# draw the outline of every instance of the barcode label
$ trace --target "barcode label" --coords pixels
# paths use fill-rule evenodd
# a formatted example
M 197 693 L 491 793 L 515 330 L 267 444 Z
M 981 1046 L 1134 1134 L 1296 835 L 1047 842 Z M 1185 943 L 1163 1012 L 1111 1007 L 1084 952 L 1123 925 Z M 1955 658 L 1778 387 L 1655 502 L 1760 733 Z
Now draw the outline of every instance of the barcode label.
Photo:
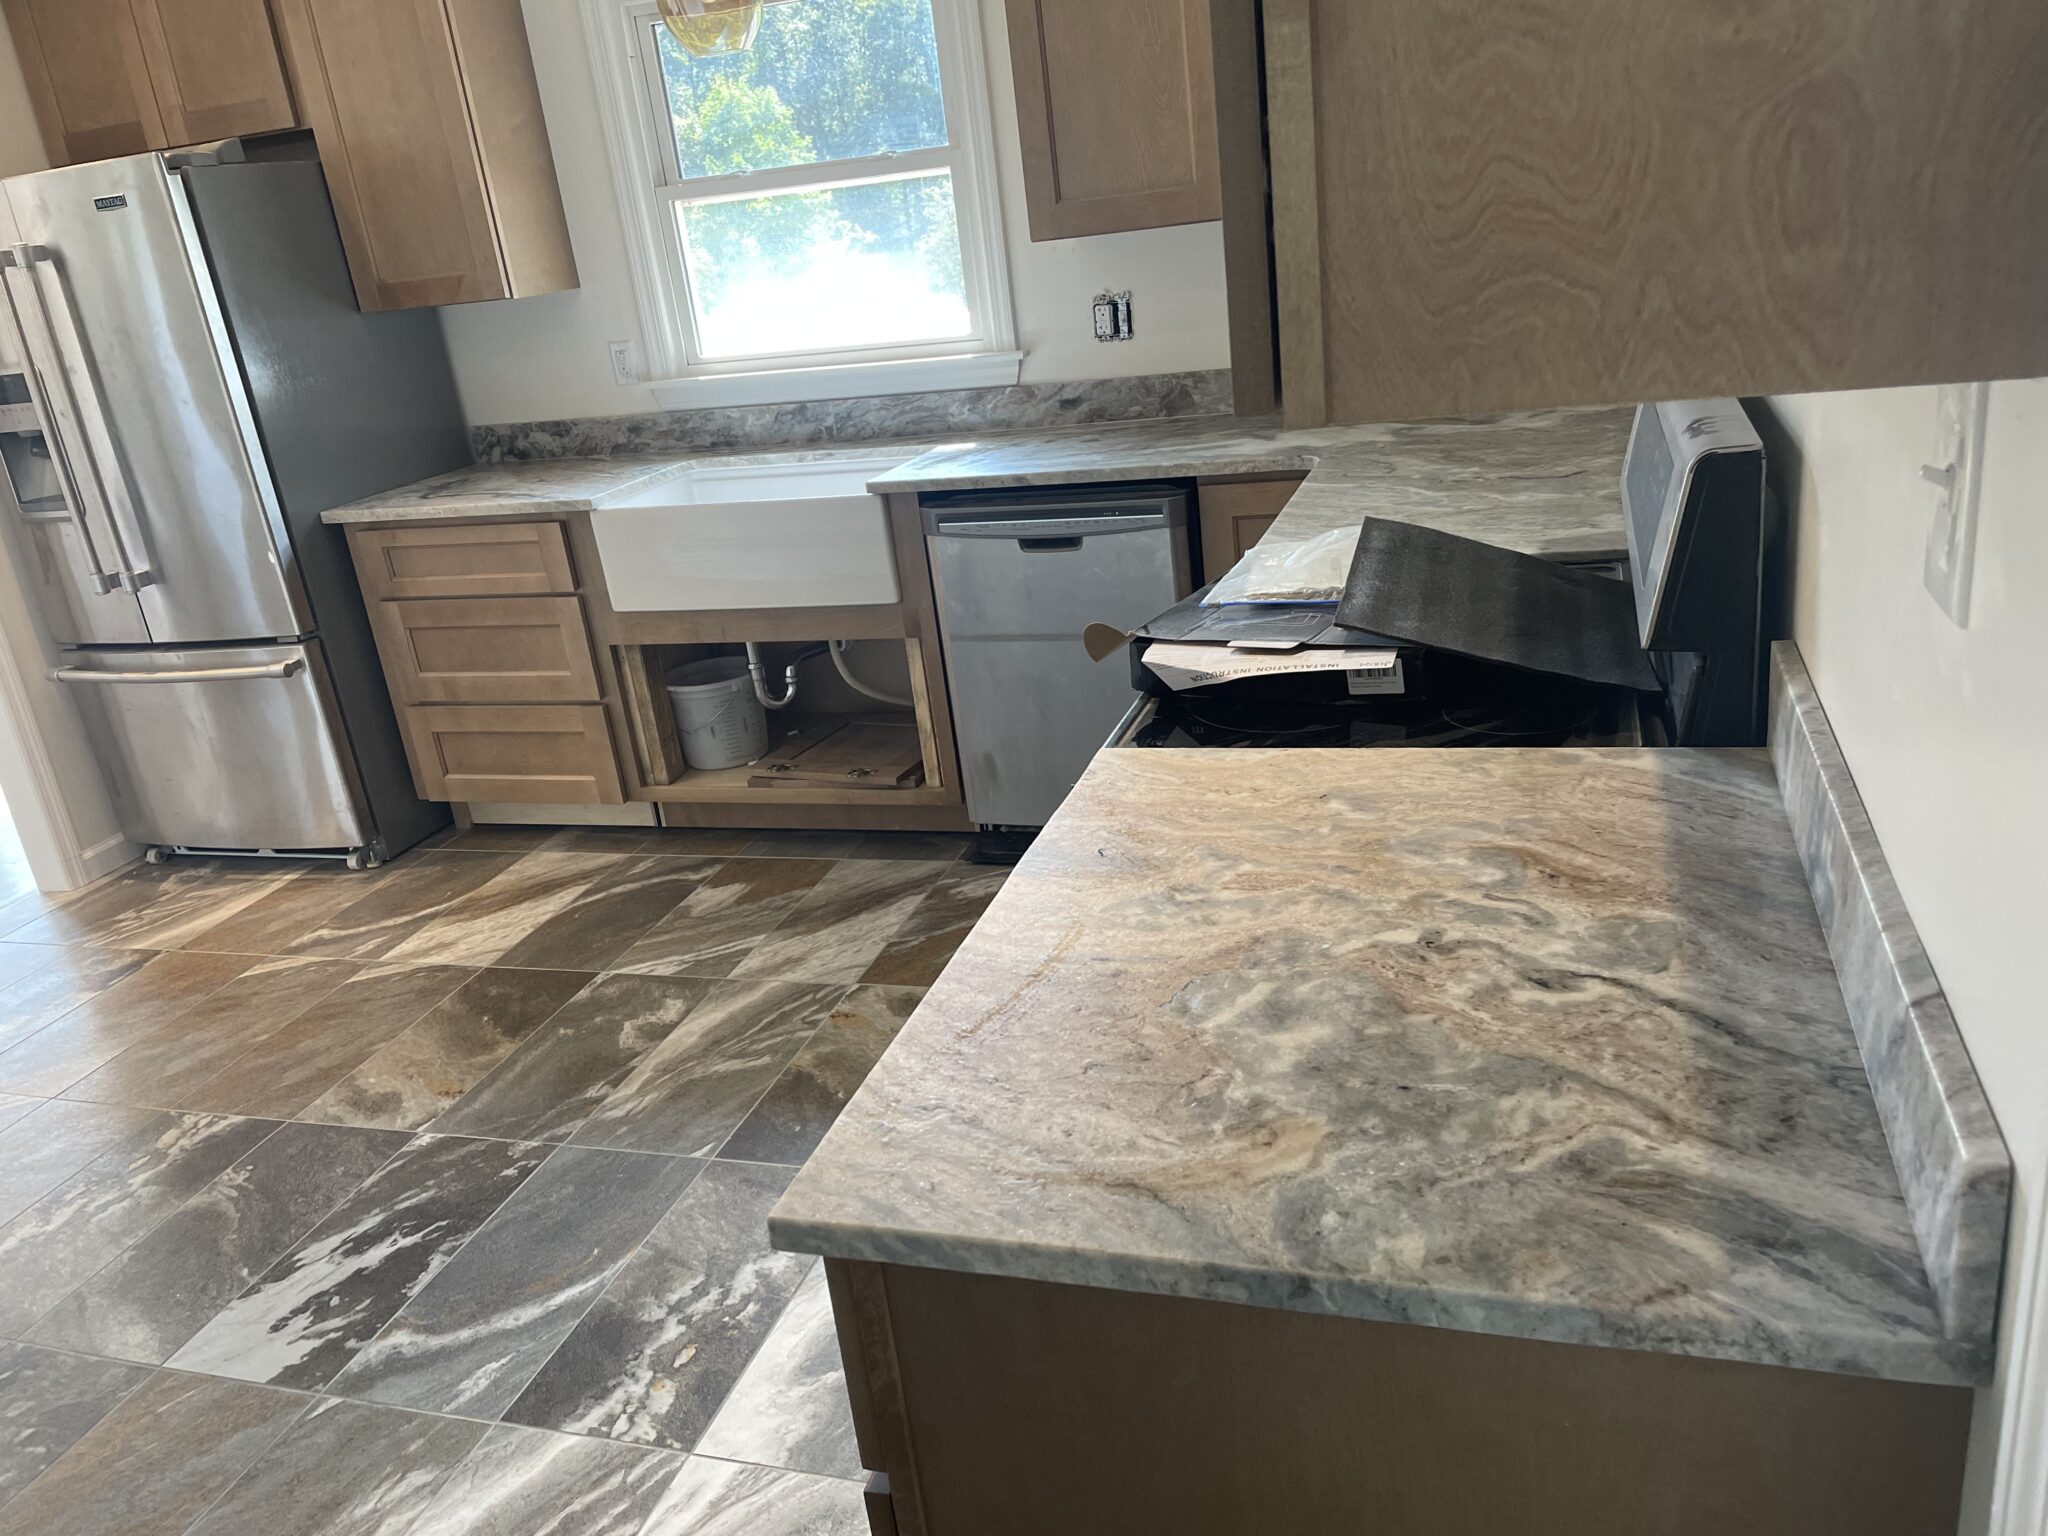
M 1348 669 L 1345 674 L 1348 693 L 1353 696 L 1370 695 L 1390 695 L 1405 692 L 1400 658 L 1396 657 L 1389 664 Z

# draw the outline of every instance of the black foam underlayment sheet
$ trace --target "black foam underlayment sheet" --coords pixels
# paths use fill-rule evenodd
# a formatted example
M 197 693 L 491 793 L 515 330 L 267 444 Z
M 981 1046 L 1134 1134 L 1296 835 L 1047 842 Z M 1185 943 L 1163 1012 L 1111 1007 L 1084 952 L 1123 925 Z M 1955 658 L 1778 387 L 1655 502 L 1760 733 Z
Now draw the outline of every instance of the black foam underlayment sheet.
M 1374 632 L 1397 641 L 1585 681 L 1652 692 L 1661 686 L 1638 639 L 1632 589 L 1625 582 L 1415 524 L 1366 518 L 1335 618 L 1339 625 Z

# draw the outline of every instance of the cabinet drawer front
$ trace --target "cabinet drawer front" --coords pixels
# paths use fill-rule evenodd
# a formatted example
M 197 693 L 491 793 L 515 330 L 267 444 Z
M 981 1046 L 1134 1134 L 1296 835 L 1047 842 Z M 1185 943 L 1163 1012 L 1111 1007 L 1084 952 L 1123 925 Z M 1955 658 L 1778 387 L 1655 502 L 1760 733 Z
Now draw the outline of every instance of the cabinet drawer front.
M 1301 483 L 1301 477 L 1249 481 L 1201 482 L 1197 490 L 1205 580 L 1216 581 L 1258 542 Z
M 353 529 L 350 542 L 364 593 L 368 599 L 437 598 L 563 594 L 576 590 L 575 576 L 561 524 L 543 522 L 462 527 L 430 526 Z
M 486 599 L 396 600 L 373 605 L 372 614 L 391 692 L 401 704 L 597 702 L 602 696 L 580 601 L 572 596 Z
M 550 705 L 542 706 L 412 706 L 403 712 L 422 797 L 440 801 L 552 804 L 622 804 L 624 797 L 605 713 L 598 705 Z

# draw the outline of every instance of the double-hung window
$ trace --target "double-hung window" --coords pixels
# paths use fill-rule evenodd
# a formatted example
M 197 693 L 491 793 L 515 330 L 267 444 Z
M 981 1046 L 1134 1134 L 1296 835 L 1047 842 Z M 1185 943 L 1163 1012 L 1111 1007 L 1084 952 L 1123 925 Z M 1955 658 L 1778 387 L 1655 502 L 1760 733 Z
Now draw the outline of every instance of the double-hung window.
M 994 189 L 975 0 L 770 0 L 747 46 L 699 57 L 682 47 L 650 0 L 584 0 L 652 376 L 667 403 L 735 401 L 1015 381 L 1016 359 Z

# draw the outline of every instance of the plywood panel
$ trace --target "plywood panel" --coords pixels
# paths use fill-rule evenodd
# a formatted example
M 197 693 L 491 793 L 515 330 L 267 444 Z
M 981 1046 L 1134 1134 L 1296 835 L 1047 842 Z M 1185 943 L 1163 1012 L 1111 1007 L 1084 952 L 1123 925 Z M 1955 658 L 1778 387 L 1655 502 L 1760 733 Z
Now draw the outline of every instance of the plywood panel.
M 1908 5 L 1849 0 L 1458 0 L 1407 6 L 1268 0 L 1268 42 L 1286 412 L 1292 421 L 1326 419 L 1313 397 L 1325 386 L 1330 421 L 1397 419 L 1509 408 L 2040 375 L 2048 359 L 2048 8 L 2034 0 L 1971 0 Z M 1290 303 L 1318 311 L 1322 360 L 1291 355 Z M 1313 157 L 1311 202 L 1284 197 L 1304 147 Z M 1317 256 L 1309 273 L 1288 273 L 1285 254 L 1307 241 Z M 1313 72 L 1312 104 L 1285 86 L 1304 60 Z M 1303 217 L 1320 226 L 1291 239 Z

